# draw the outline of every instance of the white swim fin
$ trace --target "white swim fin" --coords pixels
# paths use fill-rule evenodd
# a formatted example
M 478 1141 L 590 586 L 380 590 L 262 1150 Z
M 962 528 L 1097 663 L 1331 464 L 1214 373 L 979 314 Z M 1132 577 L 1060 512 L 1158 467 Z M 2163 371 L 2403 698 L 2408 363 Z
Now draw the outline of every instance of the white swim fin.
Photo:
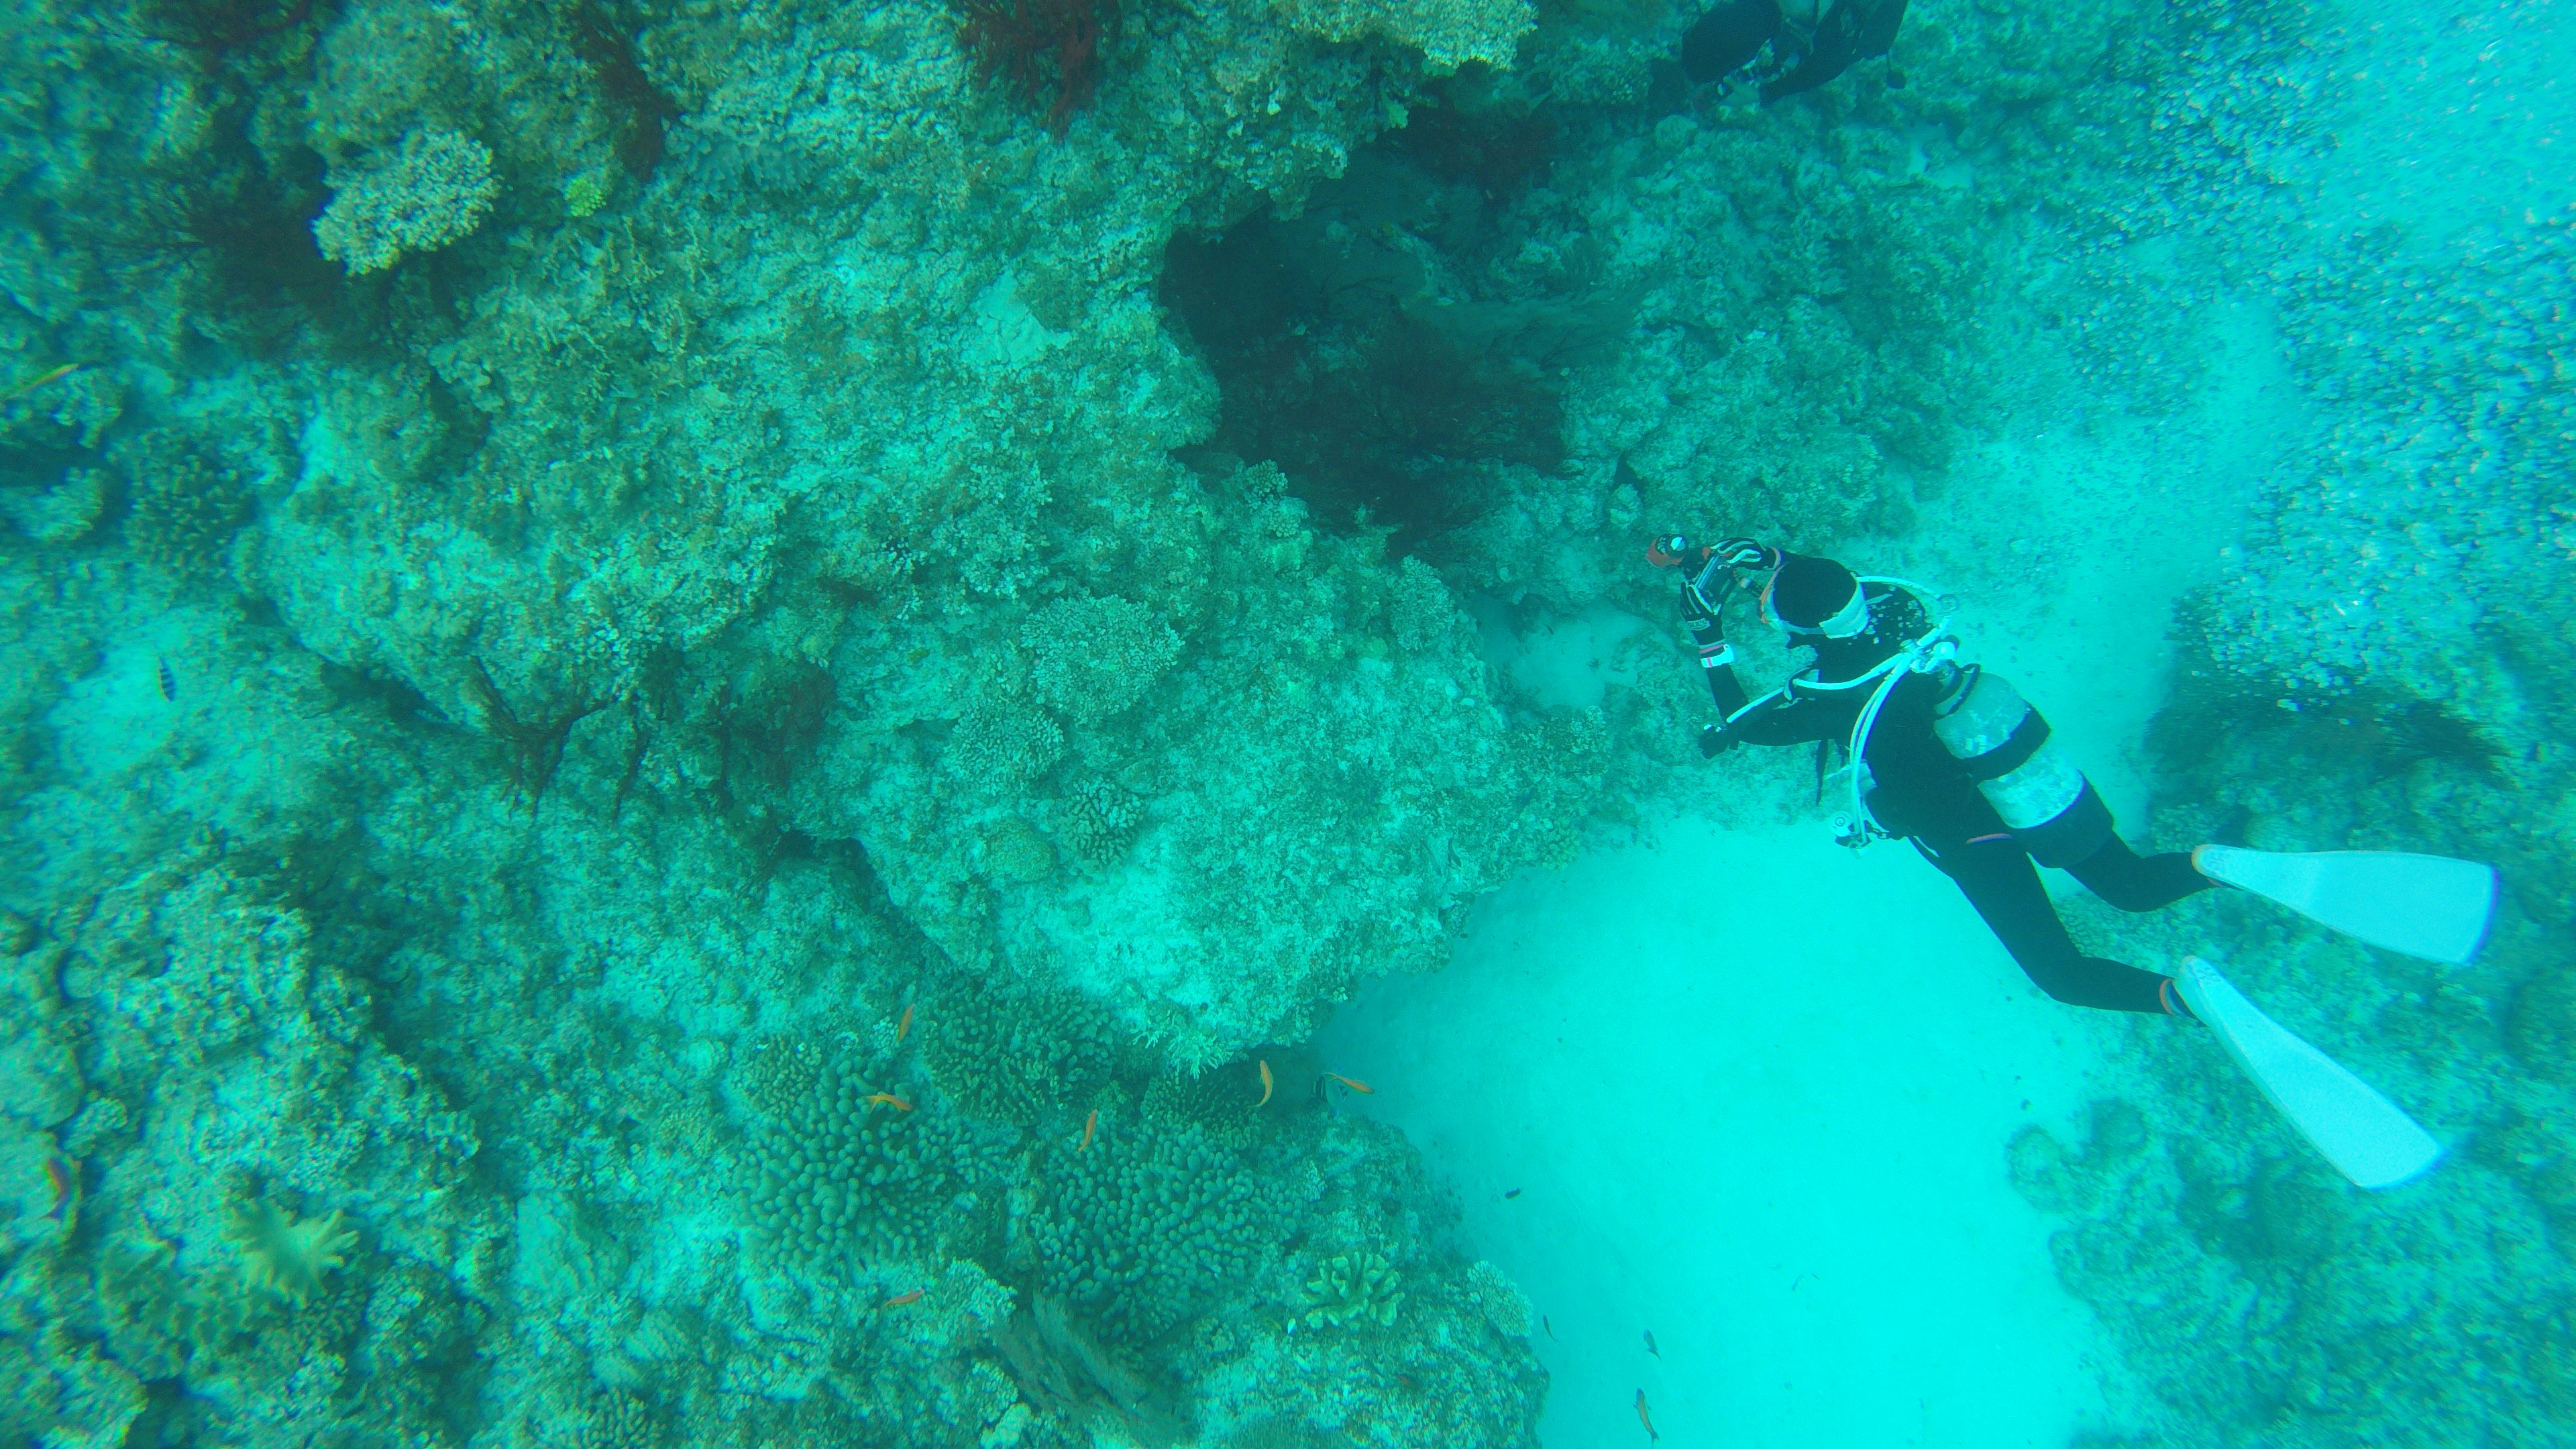
M 2193 852 L 2193 864 L 2203 875 L 2263 896 L 2364 943 L 2424 959 L 2453 964 L 2468 963 L 2485 941 L 2497 899 L 2499 876 L 2491 865 L 2443 857 L 2389 851 L 2271 852 L 2205 844 Z
M 2365 1189 L 2389 1188 L 2414 1178 L 2437 1162 L 2443 1151 L 2439 1143 L 2388 1099 L 2314 1047 L 2271 1020 L 2226 981 L 2206 960 L 2188 957 L 2176 983 L 2193 1013 L 2210 1026 L 2233 1058 L 2291 1124 L 2352 1182 Z

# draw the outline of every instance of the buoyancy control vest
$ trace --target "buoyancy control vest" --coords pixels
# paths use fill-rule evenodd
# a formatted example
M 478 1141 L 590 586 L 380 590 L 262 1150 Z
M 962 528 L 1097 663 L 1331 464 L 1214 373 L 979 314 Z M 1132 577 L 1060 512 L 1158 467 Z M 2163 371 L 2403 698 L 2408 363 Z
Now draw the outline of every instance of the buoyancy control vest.
M 2049 722 L 2006 680 L 1973 664 L 1956 668 L 1933 712 L 1933 731 L 2030 856 L 2042 865 L 2061 868 L 2085 860 L 2109 840 L 2114 828 L 2110 813 L 2081 770 L 2053 740 Z

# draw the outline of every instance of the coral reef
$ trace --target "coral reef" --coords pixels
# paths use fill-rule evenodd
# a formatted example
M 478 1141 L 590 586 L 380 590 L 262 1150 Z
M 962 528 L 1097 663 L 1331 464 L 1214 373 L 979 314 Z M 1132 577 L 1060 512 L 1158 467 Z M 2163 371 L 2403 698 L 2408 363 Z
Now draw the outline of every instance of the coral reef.
M 1037 697 L 1084 724 L 1095 724 L 1123 712 L 1142 699 L 1178 655 L 1182 643 L 1176 633 L 1135 602 L 1115 597 L 1058 600 L 1037 611 L 1031 622 L 1035 660 L 1031 678 Z
M 1652 91 L 1677 14 L 1524 0 L 762 0 L 720 8 L 522 0 L 109 0 L 0 18 L 0 1136 L 20 1209 L 0 1219 L 0 1440 L 275 1448 L 612 1444 L 1533 1443 L 1543 1376 L 1525 1301 L 1457 1253 L 1435 1188 L 1392 1135 L 1330 1116 L 1288 1054 L 1365 976 L 1434 969 L 1466 907 L 1517 869 L 1565 859 L 1589 822 L 1716 791 L 1686 757 L 1695 672 L 1596 660 L 1599 687 L 1571 701 L 1528 683 L 1527 642 L 1588 610 L 1664 618 L 1669 586 L 1634 561 L 1649 521 L 1764 531 L 1812 547 L 1903 531 L 1997 391 L 2061 348 L 2089 429 L 2189 395 L 2190 356 L 2166 274 L 2139 257 L 2245 240 L 2214 272 L 2264 277 L 2303 386 L 2336 409 L 2255 539 L 2197 607 L 2174 724 L 2175 816 L 2264 840 L 2419 844 L 2504 859 L 2520 911 L 2485 974 L 2439 983 L 2203 905 L 2194 923 L 2279 945 L 2282 969 L 2385 1025 L 2369 1063 L 2473 1144 L 2457 1194 L 2411 1225 L 2336 1206 L 2244 1099 L 2095 1113 L 2092 1141 L 2025 1137 L 2012 1169 L 2034 1200 L 2068 1216 L 2068 1281 L 2101 1304 L 2157 1390 L 2211 1424 L 2393 1441 L 2565 1414 L 2576 1344 L 2552 1245 L 2575 1210 L 2576 1012 L 2547 934 L 2575 919 L 2565 773 L 2563 317 L 2527 278 L 2558 275 L 2565 216 L 2500 214 L 2439 236 L 2315 228 L 2330 135 L 2302 108 L 2358 86 L 2344 48 L 2364 42 L 2288 5 L 1919 8 L 1898 88 L 1882 67 L 1770 110 Z M 2390 1325 L 2420 1319 L 2442 1346 L 2400 1361 Z
M 1513 65 L 1517 47 L 1536 22 L 1536 9 L 1530 0 L 1293 0 L 1286 8 L 1295 25 L 1338 42 L 1374 37 L 1421 50 L 1430 74 L 1445 75 L 1471 62 L 1499 69 Z
M 303 1218 L 264 1199 L 236 1205 L 227 1219 L 225 1232 L 241 1251 L 241 1278 L 248 1287 L 290 1302 L 302 1302 L 318 1293 L 327 1274 L 343 1267 L 357 1238 L 336 1210 L 320 1218 Z
M 332 173 L 333 199 L 313 225 L 320 252 L 356 275 L 390 268 L 404 255 L 437 251 L 472 233 L 488 213 L 497 194 L 490 150 L 478 141 L 441 128 L 425 128 L 406 135 L 394 155 Z
M 1150 1341 L 1200 1312 L 1227 1284 L 1247 1281 L 1275 1248 L 1290 1211 L 1281 1188 L 1256 1174 L 1244 1159 L 1209 1137 L 1186 1127 L 1146 1134 L 1130 1119 L 1111 1119 L 1087 1151 L 1056 1150 L 1045 1174 L 1052 1190 L 1031 1228 L 1032 1248 L 1043 1285 L 1117 1340 Z
M 1303 1317 L 1309 1327 L 1347 1327 L 1354 1324 L 1393 1327 L 1404 1300 L 1401 1275 L 1378 1253 L 1336 1255 L 1321 1262 L 1306 1286 L 1311 1305 Z
M 820 1269 L 879 1257 L 920 1258 L 935 1250 L 952 1227 L 974 1221 L 972 1210 L 960 1212 L 960 1197 L 998 1175 L 993 1152 L 968 1126 L 926 1104 L 916 1105 L 886 1087 L 914 1091 L 888 1078 L 871 1079 L 837 1062 L 813 1072 L 809 1086 L 782 1105 L 756 1150 L 758 1179 L 750 1195 L 756 1220 L 782 1250 Z

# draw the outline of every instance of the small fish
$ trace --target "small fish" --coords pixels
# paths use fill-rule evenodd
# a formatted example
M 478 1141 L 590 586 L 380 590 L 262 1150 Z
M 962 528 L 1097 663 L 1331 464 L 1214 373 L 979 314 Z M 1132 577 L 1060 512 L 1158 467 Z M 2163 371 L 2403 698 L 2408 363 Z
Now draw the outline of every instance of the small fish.
M 1644 1332 L 1644 1342 L 1646 1350 L 1650 1355 L 1660 1359 L 1660 1353 L 1655 1341 L 1654 1334 L 1649 1330 Z
M 914 1010 L 913 1005 L 908 1003 L 905 1007 L 898 1024 L 894 1043 L 899 1047 L 906 1037 L 913 1018 Z
M 1556 1337 L 1546 1315 L 1542 1315 L 1542 1327 L 1551 1341 L 1555 1341 Z
M 925 1295 L 926 1289 L 915 1289 L 908 1292 L 889 1299 L 881 1305 L 881 1309 L 907 1305 L 920 1301 Z
M 174 672 L 164 658 L 155 655 L 155 677 L 159 693 L 165 702 L 175 703 L 178 687 Z
M 1517 1198 L 1522 1193 L 1523 1189 L 1519 1188 L 1514 1188 L 1505 1191 L 1502 1195 L 1505 1200 Z
M 1373 1095 L 1373 1089 L 1365 1083 L 1336 1073 L 1326 1072 L 1325 1076 L 1351 1090 L 1364 1095 Z
M 1273 1074 L 1265 1059 L 1258 1059 L 1257 1064 L 1263 1093 L 1255 1108 L 1266 1106 L 1273 1093 L 1274 1087 Z
M 14 400 L 78 370 L 83 364 L 76 361 L 59 365 L 35 378 L 4 394 L 0 394 L 0 402 Z
M 1637 1391 L 1635 1402 L 1635 1408 L 1641 1423 L 1647 1430 L 1650 1436 L 1650 1442 L 1659 1442 L 1660 1436 L 1652 1422 L 1645 1393 L 1642 1388 Z
M 899 1111 L 908 1112 L 913 1110 L 913 1104 L 892 1093 L 883 1091 L 869 1094 L 863 1098 L 864 1104 L 871 1108 L 877 1105 L 890 1105 Z
M 1082 1137 L 1077 1149 L 1078 1154 L 1086 1151 L 1094 1137 L 1099 1113 L 1095 1107 L 1088 1115 Z
M 59 1223 L 64 1221 L 76 1195 L 76 1183 L 68 1164 L 58 1157 L 47 1157 L 43 1163 L 43 1169 L 54 1195 L 53 1207 L 44 1215 L 45 1220 Z

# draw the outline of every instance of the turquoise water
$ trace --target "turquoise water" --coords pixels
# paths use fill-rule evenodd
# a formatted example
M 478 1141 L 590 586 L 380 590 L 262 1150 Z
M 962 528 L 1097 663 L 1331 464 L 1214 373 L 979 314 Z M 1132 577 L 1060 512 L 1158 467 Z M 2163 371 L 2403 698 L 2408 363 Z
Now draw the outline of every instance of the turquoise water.
M 0 1449 L 922 1446 L 2540 1446 L 2576 1443 L 2576 754 L 2576 624 L 2576 183 L 2563 4 L 1913 4 L 1889 56 L 1778 104 L 1678 78 L 1691 9 L 1580 0 L 913 0 L 889 4 L 120 0 L 19 6 L 0 22 L 0 277 Z M 2051 1002 L 1905 843 L 1835 844 L 1842 793 L 1806 749 L 1696 750 L 1715 713 L 1649 537 L 1751 537 L 1922 583 L 1974 659 L 2020 686 L 2140 848 L 2402 849 L 2495 863 L 2505 885 L 2484 953 L 2449 967 L 2366 946 L 2239 891 L 2128 916 L 2051 877 L 2082 949 L 2166 973 L 2196 954 L 2431 1131 L 2443 1160 L 2389 1191 L 2351 1187 L 2194 1024 Z M 1724 622 L 1757 693 L 1798 662 L 1740 601 Z

